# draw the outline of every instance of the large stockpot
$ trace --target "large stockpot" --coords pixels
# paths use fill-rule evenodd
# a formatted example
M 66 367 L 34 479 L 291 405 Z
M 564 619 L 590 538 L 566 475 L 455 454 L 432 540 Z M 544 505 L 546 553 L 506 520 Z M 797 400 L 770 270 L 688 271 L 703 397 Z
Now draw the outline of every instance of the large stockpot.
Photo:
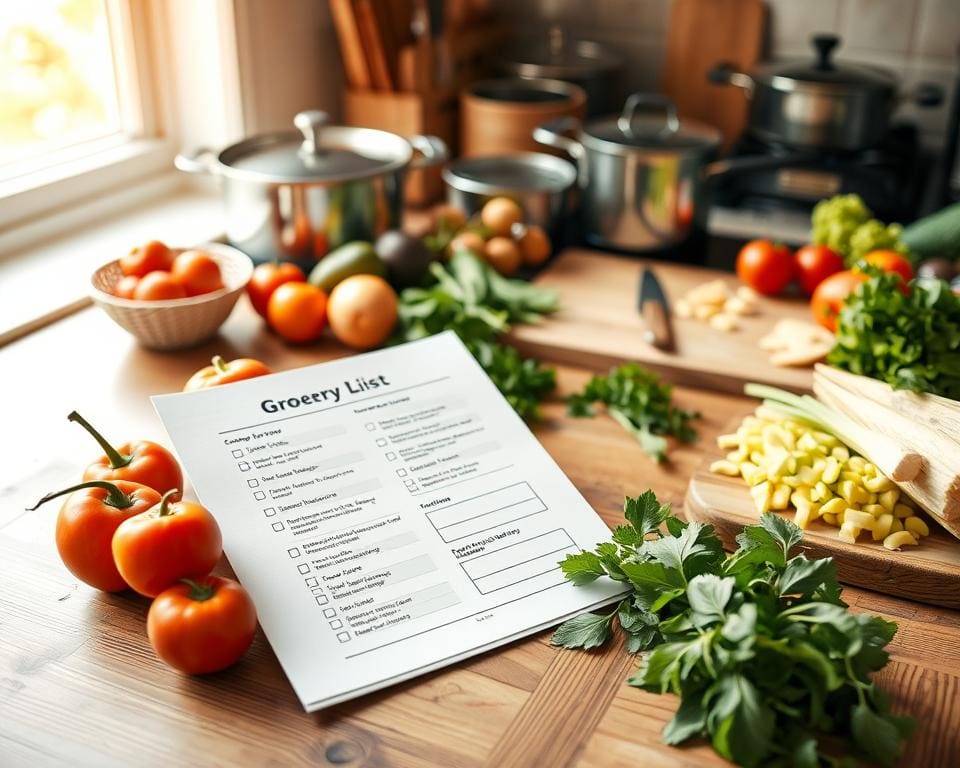
M 943 90 L 936 84 L 920 84 L 910 94 L 900 94 L 897 76 L 884 69 L 868 65 L 849 63 L 835 64 L 831 56 L 841 40 L 834 35 L 817 35 L 811 39 L 817 53 L 815 61 L 767 64 L 750 73 L 739 72 L 727 64 L 717 65 L 708 75 L 712 82 L 743 87 L 750 102 L 748 131 L 763 142 L 792 147 L 855 151 L 877 146 L 886 135 L 892 115 L 901 101 L 908 99 L 923 107 L 936 106 L 942 102 Z
M 542 125 L 533 132 L 539 142 L 565 150 L 578 164 L 581 193 L 581 215 L 584 238 L 592 244 L 630 251 L 646 251 L 667 248 L 682 242 L 696 225 L 705 226 L 706 208 L 704 197 L 705 167 L 715 156 L 721 141 L 721 133 L 708 125 L 679 120 L 674 104 L 664 96 L 635 93 L 628 98 L 620 115 L 581 123 L 569 118 Z
M 254 136 L 217 152 L 205 148 L 175 158 L 176 167 L 186 172 L 210 174 L 222 178 L 226 217 L 226 234 L 229 242 L 259 262 L 280 259 L 296 261 L 307 270 L 330 250 L 349 240 L 373 240 L 386 230 L 399 227 L 403 204 L 403 181 L 407 170 L 443 163 L 447 156 L 446 144 L 434 136 L 413 136 L 409 140 L 382 130 L 328 125 L 327 114 L 316 110 L 298 113 L 293 123 L 300 132 L 281 132 Z

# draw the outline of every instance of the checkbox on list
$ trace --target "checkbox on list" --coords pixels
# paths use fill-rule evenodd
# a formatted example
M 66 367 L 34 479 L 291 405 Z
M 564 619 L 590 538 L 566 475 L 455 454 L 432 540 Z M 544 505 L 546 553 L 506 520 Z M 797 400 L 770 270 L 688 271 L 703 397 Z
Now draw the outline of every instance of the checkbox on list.
M 272 508 L 266 508 L 263 510 L 266 517 L 271 517 L 276 515 L 276 509 L 271 507 Z
M 301 556 L 301 552 L 298 547 L 288 548 L 288 555 L 292 558 L 296 558 Z
M 310 568 L 309 564 L 304 563 L 297 566 L 298 572 L 302 574 L 306 574 L 310 572 Z
M 281 521 L 277 521 L 272 524 L 272 529 L 276 532 L 280 532 L 284 530 L 284 523 Z
M 243 450 L 241 449 L 237 449 L 232 451 L 232 457 L 235 458 L 242 458 L 243 454 Z
M 379 447 L 385 447 L 387 444 L 387 440 L 383 438 L 379 438 L 378 440 L 377 438 L 376 445 Z
M 373 423 L 366 423 L 365 427 L 367 431 L 373 431 L 376 429 L 376 425 Z
M 315 587 L 310 591 L 316 596 L 323 595 L 323 589 L 319 587 Z
M 328 597 L 325 595 L 317 595 L 315 599 L 318 605 L 322 606 L 328 604 Z
M 405 480 L 405 484 L 408 488 L 413 486 L 417 484 L 416 483 L 414 479 L 409 479 Z
M 337 634 L 337 638 L 342 644 L 350 640 L 350 636 L 348 632 L 342 632 Z
M 407 470 L 403 468 L 401 468 L 396 471 L 399 478 L 400 477 L 406 477 L 407 475 Z
M 323 611 L 324 616 L 329 619 L 336 617 L 336 611 L 332 608 L 328 608 Z
M 387 461 L 392 461 L 396 460 L 397 456 L 396 453 L 392 452 L 388 452 L 385 454 Z
M 343 626 L 342 620 L 337 619 L 329 622 L 331 629 L 341 629 Z
M 264 492 L 260 491 L 256 491 L 254 494 L 254 499 L 260 501 L 261 501 L 266 499 L 266 495 Z
M 248 482 L 248 487 L 252 488 L 256 488 L 259 486 L 259 482 L 257 479 L 251 478 L 252 479 L 248 479 L 247 484 Z
M 250 470 L 250 464 L 247 462 L 239 462 L 238 467 L 241 472 L 245 472 Z
M 305 584 L 309 587 L 314 587 L 318 586 L 319 582 L 317 577 L 310 577 L 305 580 Z

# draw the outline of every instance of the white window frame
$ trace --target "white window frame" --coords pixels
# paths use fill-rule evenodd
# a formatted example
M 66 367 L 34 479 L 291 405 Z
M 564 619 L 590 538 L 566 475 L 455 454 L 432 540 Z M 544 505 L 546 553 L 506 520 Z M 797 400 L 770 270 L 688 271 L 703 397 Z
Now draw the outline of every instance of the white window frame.
M 168 190 L 182 181 L 174 177 L 173 159 L 181 144 L 174 115 L 207 103 L 211 109 L 223 109 L 224 94 L 219 94 L 220 103 L 209 94 L 190 93 L 188 81 L 180 94 L 171 84 L 176 80 L 173 62 L 167 51 L 176 44 L 180 25 L 204 24 L 203 35 L 212 34 L 211 44 L 218 47 L 227 80 L 236 69 L 234 46 L 224 51 L 222 45 L 230 40 L 234 24 L 232 0 L 213 0 L 213 7 L 206 6 L 203 20 L 196 20 L 197 0 L 109 0 L 111 36 L 117 43 L 114 60 L 124 133 L 94 139 L 60 150 L 51 163 L 0 183 L 0 252 L 36 239 L 30 232 L 45 230 L 48 236 L 59 234 L 83 219 L 82 209 L 91 209 L 90 221 L 104 214 L 97 201 L 109 197 L 143 198 L 132 191 L 139 186 Z M 239 103 L 227 106 L 227 115 L 242 115 Z M 238 89 L 225 82 L 226 95 L 238 98 Z M 157 184 L 158 176 L 168 175 L 167 184 Z

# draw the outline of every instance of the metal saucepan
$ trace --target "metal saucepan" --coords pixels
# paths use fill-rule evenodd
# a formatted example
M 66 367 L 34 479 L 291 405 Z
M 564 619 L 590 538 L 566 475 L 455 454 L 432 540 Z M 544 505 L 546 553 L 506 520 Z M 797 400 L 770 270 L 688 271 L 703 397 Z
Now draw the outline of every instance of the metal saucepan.
M 704 183 L 708 164 L 716 155 L 721 139 L 720 132 L 708 125 L 679 120 L 673 102 L 660 95 L 635 93 L 628 98 L 621 115 L 588 121 L 584 124 L 570 117 L 539 126 L 533 133 L 537 141 L 564 150 L 577 161 L 582 192 L 581 217 L 585 238 L 592 244 L 632 251 L 646 251 L 670 247 L 683 241 L 696 225 L 705 226 L 706 212 Z
M 748 131 L 763 142 L 796 147 L 855 151 L 876 146 L 886 136 L 892 115 L 901 101 L 910 100 L 922 107 L 938 106 L 943 100 L 943 90 L 937 84 L 920 84 L 909 94 L 900 93 L 898 80 L 893 73 L 879 67 L 849 63 L 838 65 L 832 61 L 833 50 L 840 44 L 840 38 L 832 35 L 816 35 L 812 40 L 817 53 L 816 61 L 767 64 L 751 74 L 737 71 L 732 65 L 720 64 L 707 75 L 712 82 L 733 85 L 744 89 L 750 101 Z
M 382 232 L 399 226 L 403 203 L 403 180 L 407 170 L 440 164 L 448 158 L 445 142 L 433 136 L 413 136 L 409 140 L 382 130 L 327 125 L 328 115 L 317 110 L 298 113 L 293 121 L 299 132 L 280 132 L 251 137 L 217 152 L 205 148 L 175 157 L 175 166 L 182 171 L 215 175 L 222 178 L 226 215 L 226 234 L 229 242 L 259 262 L 279 258 L 296 261 L 307 270 L 330 250 L 349 240 L 373 240 Z
M 541 225 L 555 244 L 560 239 L 564 223 L 572 208 L 571 198 L 577 179 L 577 169 L 566 160 L 546 153 L 523 152 L 512 154 L 465 158 L 454 161 L 442 172 L 447 188 L 447 198 L 449 203 L 471 215 L 479 211 L 491 197 L 505 196 L 515 200 L 523 210 L 526 223 Z

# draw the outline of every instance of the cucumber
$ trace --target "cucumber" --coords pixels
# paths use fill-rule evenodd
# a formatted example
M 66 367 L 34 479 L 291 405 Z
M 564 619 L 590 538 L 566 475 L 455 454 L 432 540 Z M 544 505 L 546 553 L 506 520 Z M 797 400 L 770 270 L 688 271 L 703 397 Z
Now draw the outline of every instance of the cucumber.
M 344 244 L 325 255 L 317 264 L 310 273 L 308 281 L 328 293 L 340 282 L 351 276 L 358 274 L 373 274 L 385 278 L 387 274 L 386 265 L 376 253 L 371 242 L 353 241 Z
M 960 258 L 960 203 L 956 203 L 904 227 L 900 239 L 908 245 L 912 254 L 919 259 L 938 257 L 953 261 Z

